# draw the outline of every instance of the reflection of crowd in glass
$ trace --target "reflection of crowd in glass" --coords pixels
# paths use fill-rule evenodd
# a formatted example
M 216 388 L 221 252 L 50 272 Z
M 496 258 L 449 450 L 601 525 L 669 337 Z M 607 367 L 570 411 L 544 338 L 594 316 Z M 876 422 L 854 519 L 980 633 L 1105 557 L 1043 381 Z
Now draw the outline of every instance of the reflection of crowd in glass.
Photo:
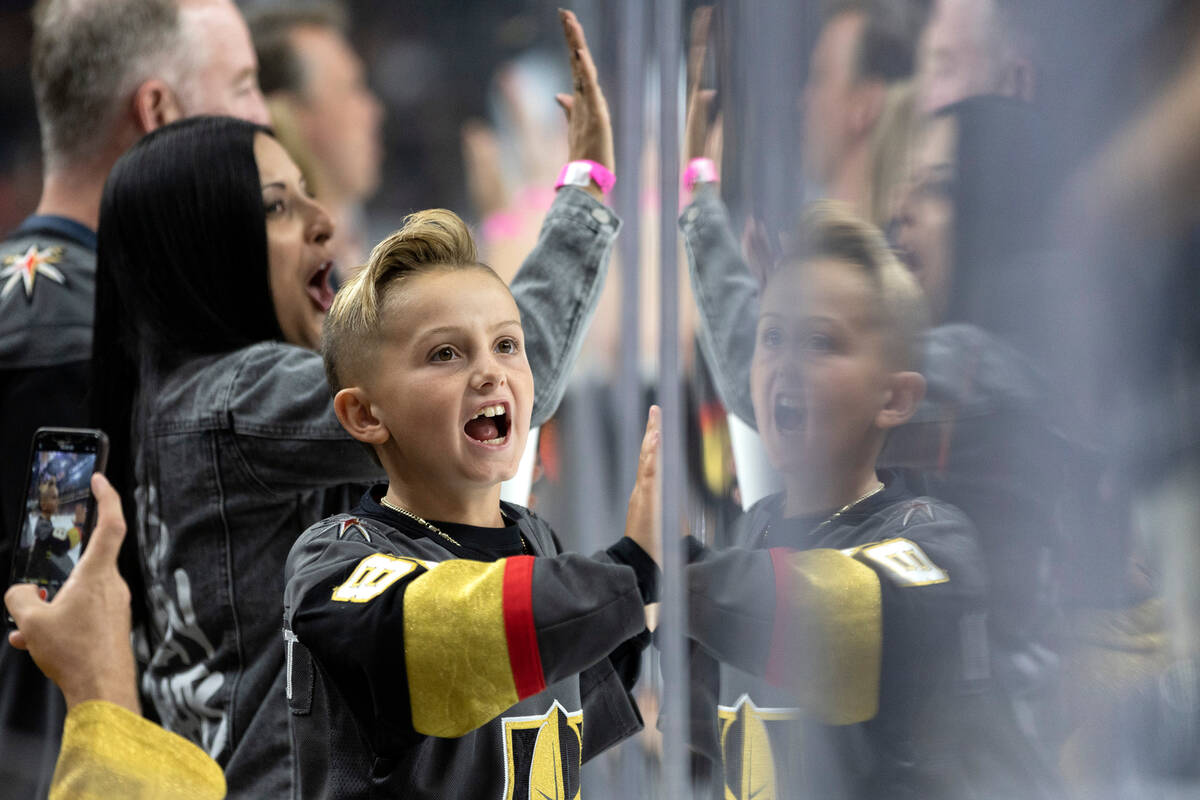
M 86 505 L 60 516 L 58 480 L 36 480 L 30 498 L 16 496 L 27 466 L 7 455 L 0 467 L 3 558 L 58 586 L 77 559 L 77 573 L 50 603 L 26 585 L 5 595 L 18 629 L 0 651 L 0 750 L 23 754 L 10 786 L 20 796 L 289 797 L 576 797 L 582 787 L 661 797 L 658 717 L 686 714 L 689 791 L 696 797 L 1150 798 L 1195 790 L 1200 586 L 1194 262 L 1200 178 L 1200 15 L 1186 2 L 1104 16 L 1084 3 L 1013 0 L 851 0 L 822 5 L 794 109 L 795 131 L 764 129 L 729 96 L 737 49 L 753 45 L 725 6 L 690 8 L 679 227 L 687 260 L 686 376 L 688 417 L 689 519 L 679 564 L 665 558 L 658 514 L 664 419 L 652 405 L 636 465 L 617 463 L 613 432 L 642 423 L 616 418 L 607 366 L 620 332 L 605 285 L 622 212 L 657 219 L 657 207 L 610 208 L 616 161 L 606 85 L 575 15 L 560 11 L 567 67 L 504 66 L 492 84 L 503 119 L 462 127 L 467 184 L 482 221 L 478 242 L 460 216 L 438 208 L 387 221 L 392 234 L 369 244 L 369 201 L 380 185 L 384 107 L 370 90 L 345 12 L 334 6 L 260 6 L 246 18 L 229 0 L 38 1 L 30 63 L 43 144 L 43 191 L 37 211 L 1 242 L 0 357 L 4 453 L 22 453 L 37 426 L 102 427 L 113 443 L 94 536 L 80 558 Z M 741 166 L 774 137 L 799 142 L 794 208 L 766 210 Z M 664 707 L 654 651 L 675 635 L 687 646 L 686 707 Z M 653 629 L 665 569 L 683 574 L 685 630 Z M 558 68 L 565 128 L 541 118 L 527 87 Z M 512 482 L 528 449 L 547 473 L 537 497 Z M 602 752 L 619 781 L 584 766 Z

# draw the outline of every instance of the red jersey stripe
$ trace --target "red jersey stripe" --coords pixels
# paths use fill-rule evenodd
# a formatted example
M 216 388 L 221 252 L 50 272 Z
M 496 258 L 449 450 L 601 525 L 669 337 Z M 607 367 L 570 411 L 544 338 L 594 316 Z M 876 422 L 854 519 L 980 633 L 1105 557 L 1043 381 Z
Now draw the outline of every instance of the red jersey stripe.
M 515 556 L 506 559 L 503 587 L 503 615 L 511 669 L 518 697 L 523 699 L 543 691 L 546 686 L 538 645 L 532 610 L 532 585 L 534 556 Z

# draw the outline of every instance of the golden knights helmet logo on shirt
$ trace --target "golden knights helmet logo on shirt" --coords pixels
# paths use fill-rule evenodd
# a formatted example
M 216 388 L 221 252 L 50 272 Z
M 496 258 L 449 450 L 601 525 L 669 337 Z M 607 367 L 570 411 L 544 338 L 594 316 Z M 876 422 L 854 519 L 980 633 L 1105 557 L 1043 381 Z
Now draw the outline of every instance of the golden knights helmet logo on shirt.
M 792 795 L 786 793 L 795 784 L 788 775 L 788 761 L 787 757 L 777 758 L 777 753 L 785 757 L 794 743 L 787 741 L 795 726 L 788 723 L 795 721 L 798 712 L 794 709 L 780 708 L 758 708 L 748 696 L 743 693 L 734 707 L 718 706 L 718 714 L 725 786 L 724 800 L 775 800 Z
M 506 764 L 505 800 L 577 800 L 580 795 L 580 772 L 582 760 L 582 711 L 568 712 L 556 701 L 544 715 L 508 717 L 502 719 Z

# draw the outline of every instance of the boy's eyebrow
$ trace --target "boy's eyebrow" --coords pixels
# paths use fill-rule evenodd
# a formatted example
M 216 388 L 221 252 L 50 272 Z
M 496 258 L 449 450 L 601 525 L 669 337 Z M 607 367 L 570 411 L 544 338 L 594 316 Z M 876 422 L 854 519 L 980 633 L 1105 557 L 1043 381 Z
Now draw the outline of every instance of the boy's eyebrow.
M 286 183 L 282 181 L 274 181 L 276 182 L 266 183 L 262 185 L 262 189 L 265 190 L 271 188 L 277 188 L 286 189 Z
M 816 321 L 826 322 L 832 324 L 837 324 L 839 320 L 830 316 L 819 314 L 804 315 L 800 316 L 793 314 L 786 314 L 775 312 L 762 312 L 759 317 L 760 321 L 768 319 L 799 319 L 805 322 Z
M 424 338 L 430 336 L 460 332 L 464 330 L 463 326 L 458 326 L 448 325 L 424 330 L 419 333 L 419 338 Z M 502 328 L 512 326 L 520 326 L 520 321 L 515 319 L 501 321 L 492 326 L 492 330 L 496 330 Z

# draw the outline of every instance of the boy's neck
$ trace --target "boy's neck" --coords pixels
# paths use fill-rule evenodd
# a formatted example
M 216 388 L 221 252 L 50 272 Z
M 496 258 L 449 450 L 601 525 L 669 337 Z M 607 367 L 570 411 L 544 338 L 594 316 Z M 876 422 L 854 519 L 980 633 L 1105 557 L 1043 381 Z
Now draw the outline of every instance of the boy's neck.
M 803 474 L 785 476 L 785 498 L 784 517 L 795 517 L 834 512 L 863 498 L 879 488 L 880 482 L 872 463 L 854 470 L 841 471 L 836 474 L 817 475 L 815 470 L 808 470 Z
M 500 509 L 500 485 L 465 491 L 451 491 L 442 486 L 415 486 L 411 482 L 401 483 L 391 480 L 384 498 L 393 504 L 428 521 L 433 520 L 484 527 L 504 527 L 504 521 Z

